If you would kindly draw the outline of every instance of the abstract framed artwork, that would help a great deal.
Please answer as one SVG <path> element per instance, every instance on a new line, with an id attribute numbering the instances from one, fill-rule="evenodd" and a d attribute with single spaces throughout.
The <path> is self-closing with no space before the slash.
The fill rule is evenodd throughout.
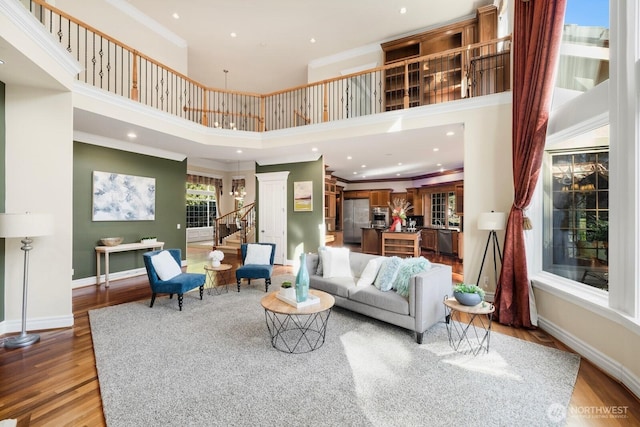
<path id="1" fill-rule="evenodd" d="M 155 219 L 155 203 L 156 187 L 155 178 L 143 177 L 108 172 L 94 171 L 93 176 L 92 221 L 146 221 Z"/>
<path id="2" fill-rule="evenodd" d="M 309 212 L 313 211 L 313 181 L 300 181 L 298 182 L 294 182 L 294 211 L 299 212 Z"/>

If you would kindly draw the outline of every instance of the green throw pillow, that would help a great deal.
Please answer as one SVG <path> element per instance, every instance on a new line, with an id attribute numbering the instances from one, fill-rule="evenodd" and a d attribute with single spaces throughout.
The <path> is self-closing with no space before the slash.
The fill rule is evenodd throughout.
<path id="1" fill-rule="evenodd" d="M 382 264 L 374 282 L 374 286 L 378 289 L 382 291 L 387 291 L 391 290 L 396 276 L 402 262 L 402 259 L 396 256 L 392 256 L 394 257 L 387 258 Z"/>
<path id="2" fill-rule="evenodd" d="M 431 263 L 423 257 L 419 257 L 417 258 L 408 258 L 403 260 L 398 272 L 393 283 L 393 287 L 400 296 L 409 297 L 409 279 L 416 274 L 427 270 L 431 267 Z"/>

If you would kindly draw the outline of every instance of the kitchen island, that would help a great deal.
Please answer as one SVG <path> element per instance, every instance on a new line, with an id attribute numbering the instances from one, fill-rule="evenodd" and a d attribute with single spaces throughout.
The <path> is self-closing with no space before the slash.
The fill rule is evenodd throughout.
<path id="1" fill-rule="evenodd" d="M 403 231 L 399 232 L 389 231 L 383 231 L 381 244 L 382 248 L 382 256 L 415 257 L 420 257 L 420 231 Z"/>
<path id="2" fill-rule="evenodd" d="M 362 234 L 361 249 L 363 253 L 371 254 L 376 255 L 380 255 L 382 250 L 382 232 L 388 229 L 387 228 L 367 227 L 362 227 Z"/>

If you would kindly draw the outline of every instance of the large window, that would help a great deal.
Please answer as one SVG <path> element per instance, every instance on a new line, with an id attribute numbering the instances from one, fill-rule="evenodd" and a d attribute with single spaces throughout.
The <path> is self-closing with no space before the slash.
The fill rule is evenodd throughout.
<path id="1" fill-rule="evenodd" d="M 431 225 L 436 227 L 449 228 L 458 228 L 460 225 L 460 218 L 456 213 L 456 196 L 454 191 L 447 192 L 431 193 Z"/>
<path id="2" fill-rule="evenodd" d="M 550 152 L 549 169 L 550 177 L 548 181 L 550 189 L 549 197 L 545 199 L 545 211 L 549 213 L 545 222 L 546 237 L 545 241 L 552 243 L 546 248 L 544 269 L 555 274 L 608 291 L 608 235 L 609 213 L 609 156 L 608 147 L 599 147 L 570 152 Z M 590 133 L 577 140 L 584 141 L 591 138 L 593 145 L 602 141 L 602 134 L 607 131 L 608 127 Z"/>
<path id="3" fill-rule="evenodd" d="M 216 192 L 215 187 L 204 184 L 197 184 L 187 183 L 186 208 L 186 220 L 187 228 L 206 227 L 212 227 L 217 215 Z"/>

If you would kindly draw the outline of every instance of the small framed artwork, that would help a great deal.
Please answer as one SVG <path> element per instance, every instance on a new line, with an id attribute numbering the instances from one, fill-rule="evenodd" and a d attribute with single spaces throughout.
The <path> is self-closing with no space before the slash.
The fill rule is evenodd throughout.
<path id="1" fill-rule="evenodd" d="M 294 182 L 294 212 L 309 212 L 313 211 L 313 181 L 300 181 L 298 182 Z"/>

